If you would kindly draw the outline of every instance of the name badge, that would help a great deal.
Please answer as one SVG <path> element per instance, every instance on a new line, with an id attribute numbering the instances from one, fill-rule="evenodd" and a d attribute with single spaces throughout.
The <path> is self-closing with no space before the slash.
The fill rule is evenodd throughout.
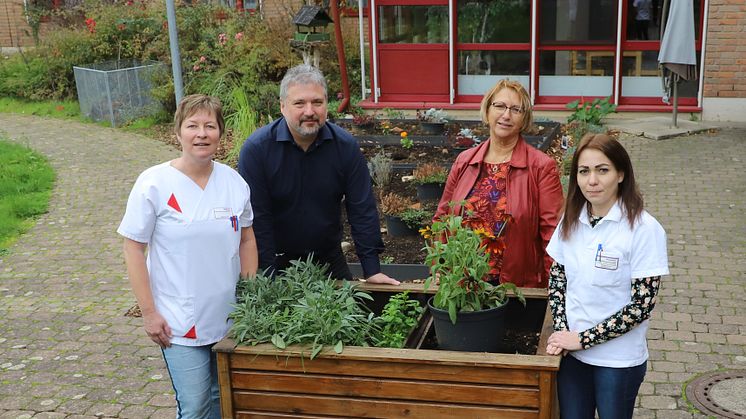
<path id="1" fill-rule="evenodd" d="M 232 209 L 230 208 L 214 208 L 214 218 L 217 219 L 226 219 L 230 218 L 233 214 L 232 213 Z"/>
<path id="2" fill-rule="evenodd" d="M 598 268 L 608 270 L 617 270 L 619 262 L 619 258 L 612 257 L 600 255 L 595 259 L 595 267 Z"/>

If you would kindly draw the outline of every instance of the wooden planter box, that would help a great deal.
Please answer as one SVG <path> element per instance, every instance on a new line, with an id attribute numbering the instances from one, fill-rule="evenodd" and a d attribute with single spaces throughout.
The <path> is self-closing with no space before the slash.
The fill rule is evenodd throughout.
<path id="1" fill-rule="evenodd" d="M 309 348 L 297 347 L 280 350 L 269 344 L 253 346 L 236 346 L 232 340 L 226 339 L 216 344 L 223 418 L 289 417 L 304 418 L 338 417 L 487 418 L 552 418 L 558 416 L 556 397 L 556 376 L 561 357 L 545 355 L 546 341 L 551 331 L 551 317 L 546 306 L 546 289 L 523 289 L 530 303 L 524 311 L 506 319 L 508 324 L 524 324 L 533 318 L 541 331 L 537 353 L 529 355 L 445 351 L 429 349 L 395 349 L 346 346 L 341 354 L 336 354 L 331 347 L 324 350 L 313 360 L 309 360 Z M 426 299 L 421 284 L 404 283 L 399 287 L 363 284 L 378 299 L 408 289 Z M 428 331 L 426 324 L 414 340 L 421 342 Z"/>

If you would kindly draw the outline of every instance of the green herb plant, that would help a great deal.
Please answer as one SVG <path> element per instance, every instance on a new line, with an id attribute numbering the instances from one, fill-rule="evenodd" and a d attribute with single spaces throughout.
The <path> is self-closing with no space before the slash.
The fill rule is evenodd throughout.
<path id="1" fill-rule="evenodd" d="M 409 290 L 393 295 L 384 307 L 381 315 L 377 319 L 381 326 L 380 331 L 373 339 L 376 347 L 402 348 L 410 331 L 416 326 L 421 315 L 424 309 L 417 300 L 409 299 Z"/>
<path id="2" fill-rule="evenodd" d="M 263 273 L 251 279 L 240 279 L 237 288 L 237 301 L 229 317 L 235 321 L 228 334 L 238 343 L 252 345 L 270 342 L 281 350 L 292 344 L 310 345 L 310 359 L 315 358 L 326 345 L 332 346 L 336 353 L 341 353 L 344 345 L 367 346 L 378 329 L 374 319 L 374 314 L 362 304 L 362 300 L 372 300 L 371 296 L 346 280 L 339 283 L 326 274 L 326 267 L 315 264 L 310 257 L 304 261 L 293 261 L 290 267 L 274 276 Z"/>
<path id="3" fill-rule="evenodd" d="M 501 306 L 507 303 L 509 290 L 525 304 L 525 300 L 519 289 L 513 283 L 505 282 L 495 286 L 487 282 L 490 266 L 485 241 L 488 237 L 486 232 L 473 230 L 464 224 L 463 216 L 449 214 L 433 223 L 431 227 L 422 233 L 428 241 L 425 248 L 427 255 L 424 263 L 430 266 L 430 276 L 426 279 L 424 287 L 426 291 L 434 281 L 440 283 L 432 304 L 437 308 L 448 311 L 452 323 L 456 325 L 458 312 L 472 312 Z"/>
<path id="4" fill-rule="evenodd" d="M 570 123 L 574 121 L 578 121 L 583 124 L 602 125 L 602 119 L 611 113 L 616 112 L 617 104 L 610 104 L 610 96 L 602 99 L 597 98 L 590 102 L 583 102 L 579 99 L 571 102 L 566 105 L 566 108 L 574 112 L 568 117 L 567 122 Z"/>

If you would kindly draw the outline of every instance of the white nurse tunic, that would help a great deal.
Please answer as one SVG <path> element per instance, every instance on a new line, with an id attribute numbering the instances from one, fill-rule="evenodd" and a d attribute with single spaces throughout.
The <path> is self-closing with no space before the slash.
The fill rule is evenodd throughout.
<path id="1" fill-rule="evenodd" d="M 165 162 L 144 171 L 138 178 L 130 194 L 125 214 L 117 231 L 123 236 L 135 241 L 148 244 L 147 265 L 155 307 L 172 329 L 172 344 L 198 346 L 215 343 L 224 337 L 230 326 L 228 316 L 235 301 L 235 287 L 240 274 L 239 247 L 242 227 L 250 227 L 253 221 L 249 187 L 237 172 L 222 163 L 214 162 L 213 170 L 204 190 L 182 172 Z"/>
<path id="2" fill-rule="evenodd" d="M 669 273 L 665 232 L 657 220 L 644 210 L 632 229 L 617 202 L 595 227 L 591 227 L 586 210 L 581 212 L 576 230 L 572 232 L 568 241 L 559 236 L 561 224 L 556 229 L 547 247 L 547 252 L 557 263 L 564 265 L 567 282 L 565 301 L 568 324 L 571 331 L 581 332 L 595 326 L 631 302 L 632 279 L 666 275 Z M 575 351 L 569 353 L 586 364 L 617 368 L 638 366 L 648 359 L 646 338 L 648 319 L 622 335 L 588 349 Z"/>

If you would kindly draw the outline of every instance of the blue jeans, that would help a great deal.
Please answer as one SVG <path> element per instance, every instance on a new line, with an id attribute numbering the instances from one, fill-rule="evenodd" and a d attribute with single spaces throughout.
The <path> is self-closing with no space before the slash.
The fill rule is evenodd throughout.
<path id="1" fill-rule="evenodd" d="M 646 373 L 647 364 L 643 363 L 635 367 L 621 368 L 602 367 L 585 364 L 569 354 L 562 359 L 557 378 L 558 394 L 560 409 L 560 418 L 565 419 L 594 419 L 596 409 L 600 419 L 629 419 L 633 416 L 635 400 L 640 386 Z"/>
<path id="2" fill-rule="evenodd" d="M 195 346 L 172 345 L 171 347 L 162 350 L 175 392 L 177 404 L 177 419 L 221 419 L 216 355 L 211 350 L 213 345 Z"/>

